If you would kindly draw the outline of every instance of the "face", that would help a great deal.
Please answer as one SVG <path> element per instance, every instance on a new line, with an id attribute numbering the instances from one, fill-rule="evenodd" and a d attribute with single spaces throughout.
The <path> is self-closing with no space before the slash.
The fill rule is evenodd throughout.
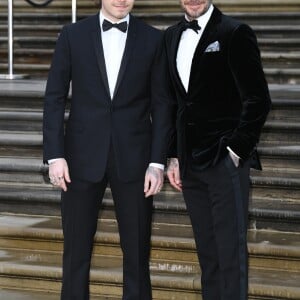
<path id="1" fill-rule="evenodd" d="M 181 1 L 181 5 L 188 18 L 191 20 L 195 19 L 199 17 L 204 14 L 208 9 L 209 8 L 211 3 L 212 3 L 212 0 L 179 0 Z"/>
<path id="2" fill-rule="evenodd" d="M 102 4 L 101 7 L 103 15 L 109 19 L 114 22 L 117 22 L 125 17 L 132 9 L 134 2 L 134 0 L 102 0 Z"/>

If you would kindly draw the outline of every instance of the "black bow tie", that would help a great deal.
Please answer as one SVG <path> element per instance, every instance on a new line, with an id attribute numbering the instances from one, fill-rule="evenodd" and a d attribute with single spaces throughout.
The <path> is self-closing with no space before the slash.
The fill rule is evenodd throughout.
<path id="1" fill-rule="evenodd" d="M 103 31 L 111 30 L 110 29 L 114 27 L 125 33 L 127 30 L 127 23 L 126 21 L 119 23 L 112 23 L 109 21 L 105 19 L 104 20 L 102 25 Z"/>
<path id="2" fill-rule="evenodd" d="M 198 21 L 196 20 L 190 21 L 190 22 L 185 19 L 184 18 L 183 27 L 184 29 L 182 30 L 190 29 L 194 30 L 198 35 L 198 30 L 202 29 L 201 28 L 198 24 Z"/>

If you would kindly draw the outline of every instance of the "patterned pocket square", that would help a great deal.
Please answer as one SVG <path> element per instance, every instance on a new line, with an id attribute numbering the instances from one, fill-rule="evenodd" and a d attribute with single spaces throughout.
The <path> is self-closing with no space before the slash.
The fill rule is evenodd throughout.
<path id="1" fill-rule="evenodd" d="M 218 41 L 216 41 L 214 42 L 209 45 L 208 46 L 205 50 L 205 52 L 216 52 L 220 51 L 220 45 Z"/>

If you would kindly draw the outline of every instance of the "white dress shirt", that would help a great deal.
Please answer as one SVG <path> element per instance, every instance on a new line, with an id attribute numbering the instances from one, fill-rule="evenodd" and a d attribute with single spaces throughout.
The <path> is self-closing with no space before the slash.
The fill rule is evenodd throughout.
<path id="1" fill-rule="evenodd" d="M 177 56 L 176 60 L 177 68 L 180 78 L 185 88 L 186 92 L 188 92 L 188 88 L 191 68 L 192 62 L 194 55 L 195 50 L 197 46 L 205 28 L 210 18 L 213 11 L 213 5 L 211 5 L 205 14 L 196 19 L 201 29 L 197 33 L 191 29 L 186 30 L 182 33 L 177 52 Z M 188 21 L 187 15 L 185 16 Z"/>
<path id="2" fill-rule="evenodd" d="M 104 55 L 106 70 L 108 81 L 111 99 L 113 98 L 115 88 L 122 59 L 126 43 L 128 29 L 125 33 L 114 27 L 107 31 L 103 31 L 102 26 L 104 19 L 108 20 L 112 23 L 116 23 L 103 15 L 101 10 L 99 16 L 100 22 L 102 43 Z M 129 14 L 126 17 L 116 22 L 119 23 L 126 21 L 129 25 Z"/>
<path id="3" fill-rule="evenodd" d="M 187 93 L 188 92 L 189 82 L 192 62 L 196 48 L 199 42 L 205 28 L 213 12 L 214 6 L 211 4 L 209 8 L 205 14 L 196 19 L 201 29 L 199 29 L 197 34 L 194 30 L 190 29 L 183 31 L 179 44 L 177 52 L 176 63 L 178 72 L 182 83 Z M 232 160 L 236 167 L 238 167 L 240 158 L 230 147 L 226 147 Z M 185 16 L 186 20 L 190 20 Z"/>

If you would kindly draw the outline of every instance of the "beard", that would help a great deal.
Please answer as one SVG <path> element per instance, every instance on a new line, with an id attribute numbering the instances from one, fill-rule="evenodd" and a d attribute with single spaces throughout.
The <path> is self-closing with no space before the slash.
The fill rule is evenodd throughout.
<path id="1" fill-rule="evenodd" d="M 189 19 L 195 19 L 206 13 L 209 8 L 212 1 L 210 0 L 205 1 L 201 0 L 182 0 L 181 2 L 181 6 L 185 13 L 187 15 Z M 198 9 L 193 10 L 188 6 L 198 6 Z"/>

